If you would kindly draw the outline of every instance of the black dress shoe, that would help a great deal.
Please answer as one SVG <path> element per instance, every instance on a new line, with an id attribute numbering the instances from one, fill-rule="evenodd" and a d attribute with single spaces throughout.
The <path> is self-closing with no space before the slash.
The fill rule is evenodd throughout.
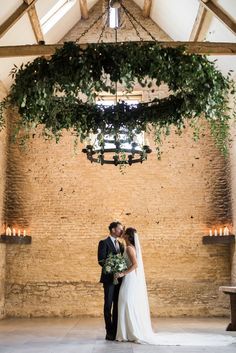
<path id="1" fill-rule="evenodd" d="M 105 339 L 110 341 L 114 341 L 115 339 L 116 338 L 112 335 L 106 334 L 106 335 Z"/>

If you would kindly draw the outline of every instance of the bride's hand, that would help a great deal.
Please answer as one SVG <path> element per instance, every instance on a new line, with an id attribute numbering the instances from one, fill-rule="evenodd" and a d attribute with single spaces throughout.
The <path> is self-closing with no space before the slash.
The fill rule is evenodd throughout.
<path id="1" fill-rule="evenodd" d="M 119 278 L 121 278 L 125 276 L 126 275 L 122 272 L 118 274 Z"/>

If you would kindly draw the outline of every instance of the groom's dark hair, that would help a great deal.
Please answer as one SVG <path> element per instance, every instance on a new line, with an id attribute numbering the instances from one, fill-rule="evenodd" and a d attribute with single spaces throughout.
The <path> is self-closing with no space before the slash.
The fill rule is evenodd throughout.
<path id="1" fill-rule="evenodd" d="M 117 227 L 117 226 L 122 224 L 118 221 L 114 222 L 113 222 L 109 225 L 108 229 L 109 227 L 110 234 L 112 230 L 112 229 Z"/>

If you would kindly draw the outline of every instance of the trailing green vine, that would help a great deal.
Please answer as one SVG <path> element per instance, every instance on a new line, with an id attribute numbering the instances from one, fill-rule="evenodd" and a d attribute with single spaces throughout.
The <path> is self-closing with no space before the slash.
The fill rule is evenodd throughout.
<path id="1" fill-rule="evenodd" d="M 18 68 L 14 67 L 11 73 L 15 80 L 7 97 L 1 102 L 0 117 L 0 128 L 3 127 L 3 113 L 6 108 L 16 108 L 20 116 L 15 131 L 22 129 L 26 132 L 24 136 L 30 136 L 31 132 L 39 125 L 44 125 L 43 134 L 45 138 L 55 138 L 58 142 L 64 128 L 69 130 L 83 141 L 90 132 L 104 134 L 110 131 L 116 133 L 121 127 L 126 127 L 129 132 L 145 130 L 152 125 L 156 134 L 156 140 L 157 148 L 161 144 L 163 131 L 167 135 L 171 126 L 176 127 L 179 134 L 185 128 L 185 124 L 188 119 L 194 128 L 194 139 L 199 138 L 199 122 L 201 117 L 205 118 L 210 125 L 212 133 L 220 150 L 226 155 L 228 141 L 230 120 L 229 95 L 235 93 L 234 83 L 230 78 L 230 74 L 226 77 L 216 68 L 214 62 L 209 61 L 206 56 L 186 53 L 185 48 L 164 48 L 154 42 L 106 44 L 90 44 L 83 47 L 71 42 L 66 42 L 62 48 L 57 50 L 50 59 L 40 57 Z M 141 86 L 153 91 L 155 87 L 165 83 L 169 86 L 170 95 L 164 99 L 155 98 L 149 102 L 143 102 L 133 106 L 120 102 L 113 106 L 103 106 L 95 104 L 98 96 L 105 92 L 115 94 L 117 82 L 121 84 L 128 92 L 132 92 L 134 85 L 138 82 Z"/>

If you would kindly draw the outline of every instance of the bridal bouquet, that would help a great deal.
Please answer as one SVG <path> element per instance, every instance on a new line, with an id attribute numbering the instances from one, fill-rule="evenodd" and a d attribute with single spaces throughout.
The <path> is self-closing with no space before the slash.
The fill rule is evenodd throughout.
<path id="1" fill-rule="evenodd" d="M 126 270 L 127 268 L 126 262 L 125 259 L 122 254 L 109 254 L 109 255 L 105 262 L 103 269 L 105 274 L 112 274 L 114 275 L 121 272 Z M 114 278 L 113 283 L 114 284 L 118 284 L 118 280 Z"/>

